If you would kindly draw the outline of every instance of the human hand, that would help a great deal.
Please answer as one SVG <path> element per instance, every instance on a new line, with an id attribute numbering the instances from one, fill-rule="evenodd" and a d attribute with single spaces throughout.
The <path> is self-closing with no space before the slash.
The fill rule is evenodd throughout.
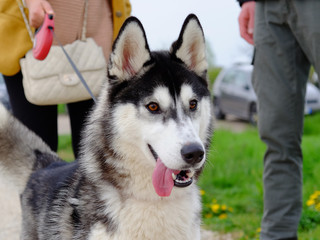
<path id="1" fill-rule="evenodd" d="M 44 20 L 45 14 L 53 14 L 54 16 L 54 12 L 50 4 L 50 3 L 45 0 L 26 0 L 25 2 L 27 7 L 29 10 L 29 22 L 31 26 L 35 28 L 39 28 L 43 22 Z"/>
<path id="2" fill-rule="evenodd" d="M 255 1 L 248 1 L 250 2 L 245 2 L 242 6 L 242 7 L 238 20 L 239 24 L 240 32 L 241 37 L 243 38 L 249 43 L 253 45 L 254 45 L 253 35 L 254 29 Z"/>

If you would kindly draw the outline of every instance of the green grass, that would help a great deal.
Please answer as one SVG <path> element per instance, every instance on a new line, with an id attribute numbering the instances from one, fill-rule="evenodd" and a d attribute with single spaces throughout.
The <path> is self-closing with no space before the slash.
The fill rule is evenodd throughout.
<path id="1" fill-rule="evenodd" d="M 211 91 L 214 82 L 219 73 L 220 73 L 221 69 L 222 68 L 210 68 L 208 71 L 209 84 L 209 88 Z"/>
<path id="2" fill-rule="evenodd" d="M 58 104 L 58 113 L 61 114 L 66 114 L 67 112 L 67 106 L 64 104 Z"/>
<path id="3" fill-rule="evenodd" d="M 58 142 L 58 154 L 60 158 L 64 159 L 64 160 L 69 162 L 74 160 L 74 156 L 72 148 L 72 144 L 71 135 L 59 135 Z"/>
<path id="4" fill-rule="evenodd" d="M 217 130 L 214 135 L 208 163 L 200 180 L 198 185 L 205 191 L 204 198 L 204 205 L 211 205 L 212 199 L 216 199 L 218 204 L 223 204 L 234 209 L 228 215 L 226 219 L 222 220 L 216 217 L 208 218 L 204 217 L 204 224 L 212 230 L 224 232 L 234 231 L 241 232 L 247 236 L 254 237 L 259 226 L 260 218 L 262 211 L 262 171 L 263 167 L 262 162 L 263 155 L 265 148 L 264 144 L 260 141 L 256 129 L 251 128 L 241 133 L 235 133 L 225 130 Z"/>
<path id="5" fill-rule="evenodd" d="M 210 151 L 209 161 L 199 182 L 199 186 L 205 193 L 203 196 L 204 211 L 203 215 L 205 228 L 222 232 L 236 232 L 241 233 L 239 239 L 259 239 L 259 230 L 263 207 L 262 197 L 263 193 L 262 183 L 263 161 L 265 146 L 260 140 L 258 134 L 257 129 L 251 128 L 241 133 L 235 133 L 224 130 L 216 130 Z M 320 239 L 320 211 L 310 210 L 306 203 L 312 193 L 320 189 L 320 156 L 319 152 L 320 146 L 320 114 L 305 117 L 305 125 L 302 146 L 304 154 L 304 192 L 303 196 L 304 202 L 304 208 L 301 222 L 299 230 L 299 239 L 306 240 Z M 227 212 L 227 218 L 223 219 L 219 219 L 219 215 L 216 216 L 208 213 L 213 211 L 210 208 L 213 198 L 219 206 L 224 205 L 234 210 Z"/>
<path id="6" fill-rule="evenodd" d="M 239 239 L 258 239 L 263 206 L 262 198 L 263 194 L 262 182 L 263 162 L 263 157 L 266 146 L 260 141 L 257 129 L 253 127 L 248 127 L 248 129 L 240 133 L 235 133 L 225 130 L 216 129 L 213 139 L 209 159 L 203 174 L 200 179 L 199 184 L 200 188 L 205 192 L 203 196 L 203 219 L 204 227 L 211 230 L 222 232 L 232 232 Z M 304 189 L 303 198 L 304 206 L 303 213 L 299 230 L 299 240 L 320 240 L 320 212 L 310 208 L 306 204 L 309 198 L 316 190 L 320 190 L 320 129 L 319 125 L 320 121 L 320 113 L 314 115 L 305 117 L 305 122 L 304 133 L 302 145 L 304 158 Z M 59 154 L 62 158 L 70 161 L 74 159 L 71 146 L 71 137 L 68 135 L 59 136 Z M 212 205 L 219 206 L 219 210 L 215 214 L 212 210 Z M 225 210 L 220 209 L 224 204 Z"/>

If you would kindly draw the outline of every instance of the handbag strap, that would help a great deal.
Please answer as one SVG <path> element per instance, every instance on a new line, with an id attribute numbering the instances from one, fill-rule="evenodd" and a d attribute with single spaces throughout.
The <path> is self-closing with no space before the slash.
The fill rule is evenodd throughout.
<path id="1" fill-rule="evenodd" d="M 85 0 L 84 4 L 83 22 L 82 30 L 81 35 L 81 41 L 86 41 L 86 34 L 88 9 L 88 1 L 90 0 Z M 17 2 L 22 15 L 24 21 L 29 35 L 32 42 L 34 41 L 34 39 L 32 31 L 26 15 L 24 11 L 24 7 L 20 0 L 16 0 L 16 2 Z"/>
<path id="2" fill-rule="evenodd" d="M 24 7 L 20 1 L 21 0 L 16 0 L 16 1 L 18 4 L 20 10 L 22 14 L 23 19 L 25 23 L 28 33 L 32 42 L 34 41 L 34 39 L 32 31 L 30 26 L 28 20 L 24 11 Z"/>
<path id="3" fill-rule="evenodd" d="M 69 62 L 72 67 L 77 75 L 88 92 L 95 103 L 97 102 L 97 101 L 89 86 L 87 84 L 85 80 L 80 72 L 71 58 L 68 54 L 59 40 L 56 36 L 53 30 L 54 29 L 50 29 L 50 30 L 53 34 L 54 37 L 57 41 L 62 50 Z"/>
<path id="4" fill-rule="evenodd" d="M 81 40 L 84 41 L 86 40 L 86 35 L 87 23 L 88 7 L 88 0 L 85 0 L 85 4 L 83 18 L 83 24 L 82 31 Z"/>

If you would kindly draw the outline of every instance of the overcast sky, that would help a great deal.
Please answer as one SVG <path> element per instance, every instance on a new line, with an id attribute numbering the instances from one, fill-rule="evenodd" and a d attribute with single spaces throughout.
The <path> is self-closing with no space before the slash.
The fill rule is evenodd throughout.
<path id="1" fill-rule="evenodd" d="M 198 17 L 204 30 L 206 41 L 210 45 L 215 57 L 215 64 L 219 66 L 224 66 L 229 65 L 236 61 L 247 60 L 251 57 L 250 53 L 251 49 L 247 43 L 240 37 L 237 20 L 240 10 L 237 0 L 147 0 L 130 0 L 132 5 L 132 15 L 138 17 L 144 26 L 151 50 L 168 49 L 173 41 L 177 39 L 184 20 L 189 13 L 195 13 Z"/>

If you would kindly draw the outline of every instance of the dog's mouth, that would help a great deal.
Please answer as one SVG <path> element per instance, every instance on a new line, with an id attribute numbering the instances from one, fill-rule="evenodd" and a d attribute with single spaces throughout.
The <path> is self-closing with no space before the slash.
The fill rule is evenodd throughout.
<path id="1" fill-rule="evenodd" d="M 156 161 L 156 166 L 153 173 L 152 177 L 152 181 L 156 192 L 160 197 L 170 196 L 173 186 L 180 187 L 180 188 L 185 187 L 186 187 L 192 184 L 193 180 L 194 170 L 188 169 L 176 170 L 170 169 L 166 167 L 152 147 L 149 144 L 148 146 Z"/>
<path id="2" fill-rule="evenodd" d="M 190 170 L 181 170 L 177 175 L 173 173 L 172 172 L 172 177 L 174 181 L 174 185 L 178 187 L 186 187 L 193 183 L 193 179 L 194 171 Z"/>

